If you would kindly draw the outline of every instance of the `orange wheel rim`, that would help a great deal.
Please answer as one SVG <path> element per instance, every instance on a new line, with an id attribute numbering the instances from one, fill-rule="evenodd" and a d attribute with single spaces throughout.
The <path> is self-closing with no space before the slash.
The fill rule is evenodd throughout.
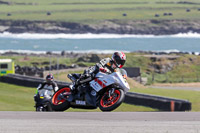
<path id="1" fill-rule="evenodd" d="M 115 90 L 113 94 L 113 95 L 108 98 L 105 97 L 108 95 L 108 92 L 105 94 L 104 95 L 101 99 L 100 103 L 102 107 L 106 108 L 112 106 L 113 105 L 119 100 L 120 96 L 120 91 L 119 90 Z"/>
<path id="2" fill-rule="evenodd" d="M 52 103 L 55 105 L 58 105 L 66 101 L 66 99 L 64 99 L 60 98 L 60 95 L 66 92 L 70 92 L 70 88 L 63 88 L 61 89 L 57 92 L 56 93 L 53 97 L 52 99 Z"/>

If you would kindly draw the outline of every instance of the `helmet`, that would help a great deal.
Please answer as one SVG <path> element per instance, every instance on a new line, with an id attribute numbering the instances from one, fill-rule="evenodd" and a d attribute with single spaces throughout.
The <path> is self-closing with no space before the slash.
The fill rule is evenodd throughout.
<path id="1" fill-rule="evenodd" d="M 115 65 L 119 68 L 122 68 L 125 63 L 126 59 L 126 55 L 122 52 L 115 52 L 112 56 L 112 60 L 113 60 Z"/>
<path id="2" fill-rule="evenodd" d="M 52 74 L 48 74 L 46 77 L 46 81 L 48 84 L 52 83 L 52 82 L 54 78 Z"/>

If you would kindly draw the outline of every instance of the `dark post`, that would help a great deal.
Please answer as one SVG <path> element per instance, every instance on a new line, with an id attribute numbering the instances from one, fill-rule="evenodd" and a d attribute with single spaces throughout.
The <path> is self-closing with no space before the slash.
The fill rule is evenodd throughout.
<path id="1" fill-rule="evenodd" d="M 197 81 L 198 83 L 199 81 L 199 77 L 198 73 L 196 73 Z"/>
<path id="2" fill-rule="evenodd" d="M 153 83 L 155 79 L 155 75 L 153 71 L 152 76 L 152 81 Z"/>
<path id="3" fill-rule="evenodd" d="M 181 82 L 184 82 L 184 76 L 182 74 L 182 78 Z"/>
<path id="4" fill-rule="evenodd" d="M 169 75 L 165 74 L 166 78 L 165 82 L 168 82 L 168 76 Z"/>

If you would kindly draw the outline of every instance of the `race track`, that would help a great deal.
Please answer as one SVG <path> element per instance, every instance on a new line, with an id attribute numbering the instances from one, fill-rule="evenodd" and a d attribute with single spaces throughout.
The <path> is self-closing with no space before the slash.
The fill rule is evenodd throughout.
<path id="1" fill-rule="evenodd" d="M 0 133 L 200 133 L 200 112 L 0 112 Z"/>

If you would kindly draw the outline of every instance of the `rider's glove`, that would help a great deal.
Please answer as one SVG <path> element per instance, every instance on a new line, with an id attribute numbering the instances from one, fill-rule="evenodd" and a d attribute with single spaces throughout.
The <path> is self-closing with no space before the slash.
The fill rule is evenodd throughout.
<path id="1" fill-rule="evenodd" d="M 89 75 L 91 74 L 86 73 L 86 74 L 81 75 L 80 79 L 85 79 L 91 76 Z"/>

